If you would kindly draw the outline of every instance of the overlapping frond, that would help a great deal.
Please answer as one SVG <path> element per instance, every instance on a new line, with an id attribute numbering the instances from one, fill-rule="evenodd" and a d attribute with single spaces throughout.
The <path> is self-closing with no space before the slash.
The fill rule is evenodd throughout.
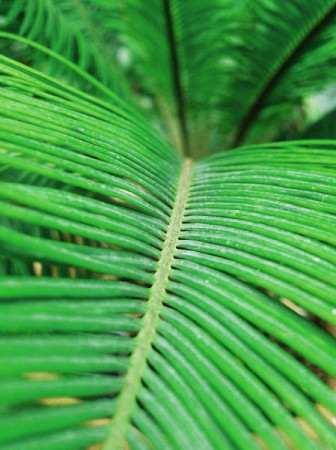
<path id="1" fill-rule="evenodd" d="M 9 10 L 8 21 L 13 30 L 19 29 L 20 33 L 46 45 L 70 59 L 91 73 L 108 86 L 130 93 L 146 114 L 150 115 L 156 126 L 164 126 L 175 147 L 182 153 L 192 154 L 196 157 L 247 142 L 268 141 L 303 123 L 301 103 L 305 97 L 329 84 L 335 84 L 336 0 L 314 0 L 305 8 L 300 0 L 287 0 L 280 3 L 275 0 L 264 0 L 256 2 L 225 0 L 197 1 L 165 0 L 145 1 L 67 0 L 29 1 L 15 0 Z M 66 71 L 68 80 L 75 75 L 52 57 L 47 63 L 44 53 L 36 51 L 34 60 L 38 67 L 50 73 L 62 75 Z"/>
<path id="2" fill-rule="evenodd" d="M 335 342 L 324 327 L 336 324 L 336 286 L 335 277 L 336 141 L 312 141 L 252 146 L 221 153 L 195 163 L 181 159 L 145 122 L 116 105 L 93 99 L 3 57 L 0 126 L 2 171 L 0 184 L 1 246 L 1 283 L 0 390 L 1 394 L 0 443 L 3 450 L 78 449 L 102 442 L 104 450 L 117 449 L 126 445 L 133 449 L 261 449 L 322 449 L 336 447 L 336 436 L 330 419 L 336 412 L 336 397 L 328 383 L 335 374 Z M 35 183 L 35 175 L 43 177 L 44 183 Z"/>
<path id="3" fill-rule="evenodd" d="M 237 37 L 235 33 L 239 26 L 239 13 L 245 1 L 233 2 L 229 0 L 193 1 L 162 0 L 150 1 L 127 0 L 119 2 L 119 12 L 121 20 L 121 38 L 135 59 L 138 79 L 155 98 L 168 131 L 176 147 L 188 154 L 199 155 L 206 154 L 216 141 L 216 129 L 223 116 L 219 110 L 218 106 L 228 79 L 232 75 L 235 63 L 228 54 L 227 43 Z"/>
<path id="4" fill-rule="evenodd" d="M 113 30 L 114 17 L 112 7 L 107 10 L 102 8 L 98 9 L 92 1 L 88 0 L 14 0 L 10 5 L 8 9 L 2 12 L 6 14 L 6 30 L 15 32 L 31 40 L 42 44 L 60 54 L 65 58 L 75 63 L 84 70 L 89 72 L 108 87 L 120 93 L 126 93 L 126 83 L 120 75 L 121 71 L 117 63 L 117 47 Z M 27 47 L 22 44 L 15 49 L 21 52 L 21 58 L 25 61 L 30 61 L 33 66 L 56 77 L 67 81 L 73 85 L 88 88 L 70 69 L 53 58 L 47 59 L 44 53 L 35 49 Z"/>
<path id="5" fill-rule="evenodd" d="M 20 33 L 59 52 L 102 81 L 106 87 L 81 74 L 110 99 L 100 101 L 7 58 L 0 56 L 0 279 L 0 447 L 5 450 L 78 449 L 101 443 L 104 450 L 135 449 L 315 449 L 336 448 L 336 396 L 330 387 L 335 378 L 336 270 L 336 142 L 311 140 L 243 147 L 196 162 L 178 157 L 169 144 L 109 89 L 115 87 L 113 43 L 132 57 L 128 70 L 121 70 L 134 90 L 154 98 L 170 137 L 181 153 L 192 154 L 195 158 L 228 144 L 264 140 L 274 135 L 274 120 L 280 133 L 283 121 L 292 121 L 294 104 L 335 79 L 335 0 L 313 0 L 306 9 L 299 0 L 244 2 L 213 0 L 209 2 L 168 0 L 144 1 L 66 0 L 14 1 L 7 16 L 12 31 L 19 25 Z M 16 49 L 28 63 L 76 84 L 78 75 L 58 58 L 45 59 L 46 52 L 28 53 L 21 42 Z M 335 120 L 332 113 L 301 136 L 309 138 L 328 137 L 322 130 Z"/>
<path id="6" fill-rule="evenodd" d="M 313 0 L 307 8 L 300 0 L 276 1 L 263 0 L 259 2 L 249 2 L 245 30 L 241 35 L 242 40 L 236 53 L 240 61 L 229 95 L 235 95 L 230 114 L 225 125 L 229 127 L 237 127 L 233 146 L 240 144 L 246 140 L 253 142 L 272 139 L 278 133 L 295 119 L 295 107 L 298 107 L 302 98 L 330 84 L 334 84 L 335 76 L 335 65 L 336 1 Z M 230 102 L 225 105 L 230 107 Z"/>
<path id="7" fill-rule="evenodd" d="M 117 14 L 121 21 L 120 38 L 134 57 L 135 77 L 139 86 L 154 96 L 171 138 L 177 147 L 196 156 L 219 150 L 226 146 L 235 146 L 247 140 L 251 142 L 268 140 L 296 121 L 300 111 L 300 103 L 304 97 L 335 81 L 335 0 L 315 0 L 305 9 L 300 1 L 279 2 L 266 0 L 259 2 L 234 2 L 230 0 L 214 0 L 209 3 L 171 0 L 158 0 L 154 2 L 141 2 L 132 0 L 118 3 Z"/>

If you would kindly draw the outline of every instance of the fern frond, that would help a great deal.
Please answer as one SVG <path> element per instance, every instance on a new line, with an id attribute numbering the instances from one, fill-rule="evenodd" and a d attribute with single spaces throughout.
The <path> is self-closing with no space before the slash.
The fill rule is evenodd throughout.
<path id="1" fill-rule="evenodd" d="M 166 141 L 142 120 L 120 106 L 98 100 L 1 56 L 2 83 L 0 123 L 2 178 L 0 189 L 2 272 L 0 296 L 1 327 L 0 360 L 2 415 L 0 419 L 0 440 L 3 450 L 52 448 L 86 448 L 101 441 L 103 450 L 120 449 L 124 444 L 136 449 L 218 448 L 237 449 L 321 449 L 336 447 L 335 432 L 325 413 L 336 414 L 336 396 L 328 384 L 329 377 L 336 375 L 334 338 L 318 323 L 335 325 L 336 211 L 336 141 L 300 141 L 244 147 L 195 162 L 181 159 Z M 51 264 L 64 271 L 57 275 L 14 273 L 7 266 L 11 258 L 28 266 Z M 31 184 L 5 177 L 11 167 L 24 176 L 32 174 Z M 49 184 L 33 184 L 35 173 L 65 186 L 62 191 Z M 52 231 L 70 235 L 71 239 L 57 240 Z"/>
<path id="2" fill-rule="evenodd" d="M 113 37 L 112 29 L 114 21 L 112 8 L 108 11 L 104 10 L 104 25 L 109 20 L 110 28 L 101 28 L 101 12 L 88 0 L 15 0 L 7 13 L 6 21 L 8 30 L 19 34 L 43 45 L 53 50 L 76 64 L 82 69 L 90 73 L 112 90 L 125 94 L 126 85 L 123 81 L 117 62 L 117 45 Z M 29 49 L 28 57 L 34 67 L 70 83 L 75 86 L 86 87 L 76 75 L 55 59 L 46 60 L 46 56 L 37 50 Z"/>
<path id="3" fill-rule="evenodd" d="M 279 130 L 276 125 L 283 122 L 283 131 L 296 120 L 296 112 L 302 99 L 334 80 L 334 67 L 335 1 L 316 0 L 307 8 L 302 8 L 300 1 L 280 3 L 273 1 L 251 2 L 213 1 L 205 6 L 203 2 L 181 2 L 174 0 L 162 0 L 148 3 L 131 0 L 127 2 L 120 2 L 119 13 L 121 21 L 120 38 L 134 57 L 135 79 L 145 91 L 154 96 L 171 138 L 176 147 L 197 157 L 227 146 L 236 146 L 248 138 L 248 142 L 270 140 Z"/>
<path id="4" fill-rule="evenodd" d="M 231 38 L 235 39 L 235 32 L 238 27 L 237 18 L 241 9 L 239 1 L 234 3 L 229 0 L 212 0 L 206 4 L 200 1 L 187 1 L 181 2 L 173 0 L 142 1 L 128 0 L 120 2 L 119 13 L 122 20 L 121 39 L 130 50 L 136 62 L 138 80 L 155 98 L 169 134 L 176 147 L 188 154 L 201 155 L 207 153 L 216 143 L 210 132 L 214 133 L 223 117 L 219 111 L 218 104 L 233 69 L 227 59 L 226 44 L 231 32 Z"/>
<path id="5" fill-rule="evenodd" d="M 335 55 L 336 5 L 335 1 L 313 0 L 306 9 L 300 1 L 270 2 L 265 0 L 260 2 L 249 2 L 250 13 L 245 31 L 242 35 L 243 40 L 237 54 L 241 62 L 231 88 L 233 92 L 238 93 L 234 110 L 228 122 L 228 126 L 238 126 L 233 146 L 239 145 L 248 138 L 249 143 L 264 139 L 269 140 L 274 138 L 274 123 L 279 128 L 279 123 L 288 121 L 296 104 L 305 96 L 317 91 L 323 86 L 334 83 L 335 75 Z"/>

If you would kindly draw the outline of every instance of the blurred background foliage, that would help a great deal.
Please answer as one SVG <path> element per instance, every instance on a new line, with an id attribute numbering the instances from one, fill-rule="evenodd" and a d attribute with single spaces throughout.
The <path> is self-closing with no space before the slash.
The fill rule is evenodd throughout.
<path id="1" fill-rule="evenodd" d="M 197 156 L 197 148 L 203 147 L 202 153 L 209 153 L 243 144 L 310 137 L 326 138 L 334 136 L 336 93 L 336 38 L 335 11 L 322 0 L 315 2 L 302 12 L 302 3 L 297 1 L 278 4 L 269 0 L 256 2 L 227 0 L 202 2 L 115 0 L 3 0 L 0 5 L 0 30 L 17 33 L 58 53 L 92 75 L 114 92 L 130 102 L 158 128 L 166 132 L 175 146 Z M 63 63 L 23 42 L 0 39 L 0 49 L 4 54 L 95 95 L 104 95 Z M 326 125 L 319 126 L 318 136 L 313 123 L 327 115 Z"/>

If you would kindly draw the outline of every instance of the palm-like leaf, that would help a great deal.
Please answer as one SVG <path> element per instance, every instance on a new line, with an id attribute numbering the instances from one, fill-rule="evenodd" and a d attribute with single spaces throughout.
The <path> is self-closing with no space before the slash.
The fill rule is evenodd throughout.
<path id="1" fill-rule="evenodd" d="M 238 53 L 242 61 L 243 70 L 238 71 L 241 75 L 236 77 L 232 88 L 240 92 L 234 113 L 229 124 L 238 125 L 234 145 L 241 144 L 250 135 L 251 141 L 267 136 L 268 128 L 274 129 L 274 120 L 278 125 L 280 120 L 286 120 L 293 110 L 293 104 L 309 93 L 335 81 L 335 25 L 336 5 L 334 0 L 328 1 L 321 0 L 313 1 L 308 8 L 304 8 L 301 2 L 290 0 L 279 3 L 266 0 L 257 3 L 250 2 L 251 14 L 246 28 L 249 32 L 243 42 L 243 51 Z"/>
<path id="2" fill-rule="evenodd" d="M 0 390 L 1 394 L 0 447 L 5 450 L 73 449 L 92 448 L 101 441 L 103 450 L 129 447 L 133 449 L 323 449 L 336 447 L 332 416 L 336 414 L 336 397 L 330 385 L 336 373 L 334 340 L 328 330 L 335 326 L 336 210 L 336 141 L 297 141 L 252 145 L 213 155 L 198 161 L 179 156 L 165 138 L 115 95 L 89 78 L 104 94 L 105 100 L 92 97 L 2 55 L 0 59 L 1 112 L 0 119 L 1 152 L 0 213 L 1 283 Z M 212 46 L 229 22 L 222 21 L 223 11 L 231 11 L 232 29 L 218 51 L 208 53 L 199 43 L 203 6 L 201 2 L 158 2 L 148 11 L 143 3 L 127 1 L 134 14 L 135 28 L 128 28 L 126 18 L 119 36 L 139 61 L 138 80 L 146 80 L 161 109 L 169 110 L 163 121 L 177 121 L 173 127 L 184 150 L 196 153 L 194 148 L 203 132 L 199 126 L 210 123 L 209 140 L 217 142 L 220 118 L 231 116 L 233 127 L 259 103 L 263 90 L 278 69 L 282 80 L 269 98 L 281 91 L 286 93 L 286 105 L 292 103 L 291 79 L 299 63 L 280 69 L 289 56 L 287 45 L 271 67 L 274 74 L 257 82 L 256 68 L 249 87 L 222 67 L 237 67 L 246 57 L 237 36 L 247 30 L 253 14 L 267 13 L 261 33 L 271 34 L 271 18 L 283 11 L 271 2 L 261 1 L 255 12 L 242 4 L 234 10 L 230 1 L 211 2 L 207 15 L 219 28 L 206 38 Z M 230 108 L 222 112 L 218 106 L 234 100 L 218 90 L 221 82 L 227 87 L 236 83 L 252 99 L 234 116 Z M 292 38 L 297 48 L 331 10 L 331 4 L 320 15 L 313 11 L 301 25 L 304 33 Z M 162 19 L 167 23 L 157 44 L 162 50 L 162 64 L 155 72 L 151 66 L 155 53 L 153 26 L 160 30 Z M 232 49 L 231 62 L 219 60 L 224 48 Z M 294 1 L 289 14 L 294 23 L 299 14 Z M 107 2 L 95 0 L 96 7 L 107 7 Z M 286 27 L 282 16 L 274 28 Z M 117 5 L 118 14 L 133 14 Z M 329 19 L 323 33 L 332 30 Z M 246 137 L 252 126 L 246 119 Z M 310 81 L 311 91 L 319 84 Z"/>
<path id="3" fill-rule="evenodd" d="M 96 56 L 90 54 L 91 45 L 81 45 L 83 62 L 77 61 L 84 69 L 91 68 L 89 61 L 100 60 L 95 64 L 120 80 L 120 74 L 114 63 L 120 43 L 126 46 L 134 61 L 129 80 L 130 88 L 150 93 L 154 98 L 166 129 L 175 146 L 181 153 L 186 152 L 198 157 L 226 146 L 235 146 L 247 140 L 251 142 L 267 140 L 296 119 L 295 108 L 304 96 L 334 82 L 335 76 L 335 0 L 314 0 L 308 8 L 303 8 L 300 1 L 287 0 L 281 4 L 267 0 L 249 2 L 233 0 L 213 0 L 205 6 L 201 1 L 158 0 L 154 1 L 120 0 L 113 2 L 102 0 L 47 0 L 40 9 L 35 1 L 15 0 L 9 20 L 19 12 L 26 12 L 20 32 L 69 54 L 78 40 L 86 43 L 93 40 Z M 43 31 L 47 18 L 54 23 L 58 20 L 66 21 L 69 25 L 62 27 L 65 33 L 57 33 L 50 41 Z M 112 66 L 107 64 L 106 48 L 102 48 L 103 38 L 114 41 L 110 51 L 113 56 Z M 37 21 L 32 12 L 37 10 L 46 19 Z M 103 81 L 107 76 L 94 72 Z M 79 27 L 79 35 L 73 34 Z M 141 100 L 143 96 L 134 96 Z"/>
<path id="4" fill-rule="evenodd" d="M 171 137 L 180 151 L 199 156 L 207 153 L 214 137 L 208 133 L 209 127 L 213 132 L 223 116 L 218 112 L 218 107 L 232 70 L 224 56 L 228 52 L 227 39 L 234 39 L 238 27 L 236 23 L 237 14 L 240 10 L 240 3 L 229 0 L 212 0 L 205 3 L 201 1 L 181 1 L 158 0 L 154 2 L 127 1 L 120 1 L 119 13 L 123 19 L 124 26 L 121 31 L 121 39 L 140 63 L 139 68 L 143 71 L 139 75 L 140 83 L 148 83 L 155 97 Z M 229 70 L 223 70 L 227 63 Z"/>
<path id="5" fill-rule="evenodd" d="M 6 4 L 2 12 L 6 13 L 7 28 L 48 47 L 74 62 L 81 68 L 91 73 L 108 87 L 125 94 L 125 86 L 122 82 L 116 59 L 116 52 L 110 52 L 111 31 L 114 21 L 112 11 L 97 10 L 93 2 L 86 0 L 46 0 L 41 1 L 29 0 L 15 0 L 6 11 Z M 47 65 L 45 54 L 35 50 L 30 56 L 33 66 L 44 70 L 61 79 L 65 79 L 70 83 L 87 88 L 83 81 L 77 77 L 75 73 L 55 59 L 49 60 Z M 100 26 L 103 21 L 104 27 Z"/>

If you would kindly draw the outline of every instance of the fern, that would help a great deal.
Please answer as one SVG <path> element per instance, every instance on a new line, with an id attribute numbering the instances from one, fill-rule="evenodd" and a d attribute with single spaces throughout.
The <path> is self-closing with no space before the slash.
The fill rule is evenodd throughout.
<path id="1" fill-rule="evenodd" d="M 111 38 L 110 34 L 113 29 L 113 13 L 107 18 L 105 14 L 104 20 L 107 24 L 103 32 L 99 24 L 102 19 L 101 12 L 96 11 L 94 4 L 87 0 L 43 0 L 39 1 L 31 0 L 20 0 L 12 3 L 6 14 L 7 27 L 12 31 L 16 31 L 30 39 L 45 45 L 76 63 L 81 68 L 91 73 L 99 80 L 112 89 L 120 93 L 124 87 L 121 81 L 116 59 L 116 52 L 111 52 L 109 47 Z M 65 79 L 69 82 L 78 86 L 87 87 L 76 77 L 74 72 L 69 70 L 55 59 L 51 59 L 46 62 L 46 55 L 38 51 L 30 54 L 31 64 L 35 67 L 41 69 L 61 79 Z M 19 19 L 23 16 L 23 20 Z"/>
<path id="2" fill-rule="evenodd" d="M 336 269 L 336 143 L 332 126 L 334 111 L 308 129 L 306 116 L 297 121 L 294 113 L 309 95 L 334 82 L 335 1 L 314 0 L 306 10 L 297 2 L 212 0 L 206 5 L 200 1 L 111 2 L 103 0 L 29 2 L 16 1 L 2 3 L 8 26 L 0 34 L 5 54 L 0 56 L 0 317 L 0 448 L 5 450 L 76 449 L 197 449 L 336 449 L 335 417 L 336 413 L 335 379 Z M 301 139 L 276 142 L 271 140 L 296 128 Z M 116 55 L 124 51 L 131 57 L 127 66 Z"/>

